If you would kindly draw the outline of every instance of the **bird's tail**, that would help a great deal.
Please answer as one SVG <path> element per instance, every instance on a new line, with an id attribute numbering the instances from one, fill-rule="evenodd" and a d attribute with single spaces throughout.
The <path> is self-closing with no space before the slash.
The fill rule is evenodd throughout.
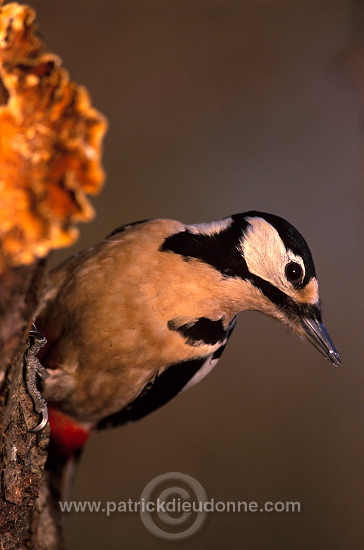
<path id="1" fill-rule="evenodd" d="M 54 499 L 58 501 L 66 501 L 70 499 L 78 465 L 82 452 L 84 446 L 89 437 L 90 432 L 67 415 L 56 409 L 53 405 L 48 405 L 51 433 L 46 467 L 49 477 L 52 494 Z"/>

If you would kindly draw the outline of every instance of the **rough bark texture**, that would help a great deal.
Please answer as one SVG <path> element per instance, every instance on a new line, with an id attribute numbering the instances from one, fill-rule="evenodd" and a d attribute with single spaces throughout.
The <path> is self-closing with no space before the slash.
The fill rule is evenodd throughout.
<path id="1" fill-rule="evenodd" d="M 48 427 L 38 434 L 28 431 L 38 423 L 38 415 L 34 413 L 32 400 L 27 392 L 24 381 L 24 356 L 27 346 L 27 335 L 38 299 L 38 292 L 41 286 L 43 267 L 39 262 L 31 266 L 15 268 L 7 271 L 0 277 L 0 346 L 3 351 L 1 355 L 0 418 L 1 441 L 0 446 L 0 532 L 1 548 L 5 550 L 17 548 L 21 549 L 40 548 L 54 549 L 60 547 L 60 538 L 54 506 L 50 506 L 49 490 L 45 482 L 44 467 L 47 456 L 49 433 Z"/>

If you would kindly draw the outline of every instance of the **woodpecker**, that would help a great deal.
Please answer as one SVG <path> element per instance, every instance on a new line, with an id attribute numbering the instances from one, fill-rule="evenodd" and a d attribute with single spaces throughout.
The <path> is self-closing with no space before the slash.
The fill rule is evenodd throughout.
<path id="1" fill-rule="evenodd" d="M 257 310 L 280 321 L 301 337 L 305 337 L 335 366 L 340 365 L 340 358 L 322 322 L 318 286 L 312 255 L 303 237 L 290 223 L 275 215 L 254 211 L 226 217 L 217 222 L 188 225 L 169 219 L 144 220 L 118 228 L 98 244 L 73 256 L 50 273 L 48 284 L 36 323 L 38 328 L 48 341 L 40 358 L 48 374 L 44 379 L 43 394 L 49 404 L 51 437 L 66 455 L 82 447 L 90 431 L 118 425 L 144 417 L 205 377 L 217 363 L 233 330 L 238 313 L 248 310 Z"/>

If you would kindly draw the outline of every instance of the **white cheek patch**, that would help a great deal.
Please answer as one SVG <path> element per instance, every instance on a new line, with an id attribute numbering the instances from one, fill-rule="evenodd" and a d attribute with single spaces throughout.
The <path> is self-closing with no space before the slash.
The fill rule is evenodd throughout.
<path id="1" fill-rule="evenodd" d="M 296 298 L 296 292 L 291 285 L 286 279 L 285 272 L 286 265 L 291 261 L 297 262 L 303 268 L 303 276 L 304 278 L 305 268 L 302 258 L 296 255 L 290 250 L 287 251 L 284 244 L 281 239 L 278 232 L 272 225 L 262 218 L 246 218 L 250 225 L 247 230 L 240 244 L 240 249 L 243 254 L 249 270 L 251 273 L 269 282 L 292 297 Z"/>

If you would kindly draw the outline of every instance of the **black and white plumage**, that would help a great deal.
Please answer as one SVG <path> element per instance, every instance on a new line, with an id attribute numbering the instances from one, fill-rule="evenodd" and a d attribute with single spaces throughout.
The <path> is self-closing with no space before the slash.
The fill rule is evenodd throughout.
<path id="1" fill-rule="evenodd" d="M 322 323 L 317 279 L 311 253 L 304 239 L 296 229 L 282 218 L 269 214 L 252 211 L 207 224 L 186 225 L 178 221 L 158 219 L 127 225 L 115 231 L 99 244 L 72 257 L 50 274 L 49 283 L 37 325 L 49 342 L 41 360 L 50 374 L 45 381 L 44 394 L 53 406 L 87 428 L 102 428 L 141 418 L 164 404 L 180 392 L 202 379 L 217 363 L 233 330 L 238 312 L 246 310 L 258 310 L 281 321 L 300 336 L 306 336 L 335 366 L 340 364 L 339 356 Z"/>

